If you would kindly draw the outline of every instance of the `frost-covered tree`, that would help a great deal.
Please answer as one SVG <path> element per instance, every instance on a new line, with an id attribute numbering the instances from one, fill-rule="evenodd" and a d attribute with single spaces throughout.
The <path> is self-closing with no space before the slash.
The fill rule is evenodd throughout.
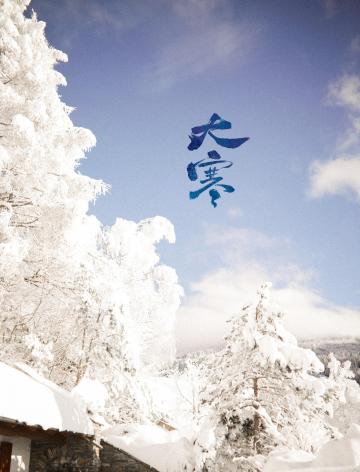
<path id="1" fill-rule="evenodd" d="M 244 308 L 240 315 L 231 320 L 231 331 L 226 339 L 227 347 L 218 355 L 209 380 L 205 402 L 210 403 L 216 412 L 217 423 L 216 434 L 218 442 L 215 461 L 206 461 L 210 470 L 226 471 L 237 470 L 256 470 L 253 456 L 266 454 L 277 445 L 284 445 L 310 450 L 319 446 L 332 431 L 325 421 L 325 417 L 331 410 L 331 399 L 326 382 L 318 374 L 323 371 L 323 365 L 311 350 L 300 348 L 292 335 L 285 330 L 282 323 L 282 315 L 271 309 L 268 296 L 269 286 L 263 286 L 259 293 L 259 301 L 255 304 Z"/>
<path id="2" fill-rule="evenodd" d="M 0 183 L 1 227 L 0 241 L 1 321 L 2 355 L 14 359 L 27 359 L 26 355 L 32 352 L 34 364 L 38 361 L 45 370 L 54 360 L 59 361 L 64 353 L 52 352 L 50 348 L 56 349 L 47 333 L 53 330 L 66 328 L 71 316 L 63 316 L 74 308 L 74 298 L 82 292 L 75 287 L 82 257 L 90 239 L 85 240 L 82 248 L 77 230 L 83 226 L 83 218 L 89 201 L 105 189 L 103 183 L 83 176 L 76 171 L 77 164 L 84 155 L 84 151 L 95 145 L 95 138 L 90 131 L 73 126 L 69 116 L 70 110 L 61 102 L 57 92 L 58 85 L 66 83 L 64 77 L 52 68 L 58 60 L 66 60 L 66 55 L 48 46 L 44 36 L 45 23 L 37 21 L 35 15 L 30 19 L 24 19 L 23 11 L 28 2 L 3 0 L 1 4 L 0 16 L 1 42 L 0 71 L 1 137 L 0 144 L 1 168 Z"/>
<path id="3" fill-rule="evenodd" d="M 161 217 L 142 220 L 137 224 L 133 222 L 118 218 L 113 226 L 105 230 L 104 239 L 106 255 L 118 266 L 121 285 L 126 287 L 123 308 L 127 314 L 129 335 L 135 341 L 132 346 L 135 350 L 132 355 L 136 362 L 136 366 L 151 365 L 161 366 L 170 364 L 175 358 L 175 346 L 174 331 L 175 313 L 178 307 L 182 289 L 177 283 L 177 275 L 174 269 L 164 265 L 158 265 L 159 257 L 156 252 L 154 244 L 165 238 L 171 243 L 175 243 L 175 235 L 173 225 L 166 219 Z"/>
<path id="4" fill-rule="evenodd" d="M 331 425 L 335 426 L 341 434 L 345 434 L 347 431 L 351 423 L 355 423 L 360 424 L 360 385 L 354 380 L 355 374 L 351 369 L 351 365 L 350 361 L 345 361 L 342 363 L 337 359 L 333 353 L 330 353 L 328 357 L 329 381 L 332 387 L 332 391 L 334 399 L 334 411 L 329 421 Z"/>
<path id="5" fill-rule="evenodd" d="M 170 361 L 174 355 L 172 329 L 181 291 L 174 270 L 159 264 L 154 244 L 163 238 L 174 241 L 173 226 L 164 218 L 158 217 L 137 223 L 118 219 L 112 227 L 106 228 L 93 216 L 88 214 L 89 203 L 108 189 L 104 183 L 81 174 L 78 169 L 81 160 L 96 141 L 90 130 L 74 126 L 69 116 L 72 109 L 61 102 L 57 86 L 67 84 L 64 76 L 53 68 L 57 62 L 68 60 L 65 54 L 49 46 L 44 35 L 45 23 L 37 20 L 35 13 L 30 19 L 23 16 L 29 0 L 0 0 L 0 211 L 0 353 L 2 360 L 23 361 L 31 364 L 55 381 L 70 388 L 85 378 L 97 379 L 105 384 L 109 393 L 108 414 L 115 419 L 125 412 L 136 411 L 136 384 L 134 373 L 145 365 L 155 366 Z"/>

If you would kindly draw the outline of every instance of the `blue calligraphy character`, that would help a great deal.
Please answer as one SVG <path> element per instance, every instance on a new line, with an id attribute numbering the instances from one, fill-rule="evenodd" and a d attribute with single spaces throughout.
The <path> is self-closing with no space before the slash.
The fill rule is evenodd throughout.
<path id="1" fill-rule="evenodd" d="M 223 147 L 230 148 L 236 148 L 243 144 L 249 139 L 248 137 L 231 139 L 225 138 L 220 138 L 214 135 L 211 131 L 218 130 L 231 129 L 232 125 L 231 122 L 225 120 L 218 115 L 219 114 L 214 113 L 207 124 L 194 127 L 191 130 L 192 134 L 189 136 L 190 140 L 190 144 L 188 145 L 188 149 L 192 151 L 198 149 L 202 144 L 207 134 L 209 134 L 215 141 L 219 145 Z"/>
<path id="2" fill-rule="evenodd" d="M 194 199 L 198 198 L 200 194 L 209 189 L 210 189 L 209 194 L 211 197 L 211 202 L 215 209 L 217 205 L 216 200 L 221 199 L 220 193 L 215 189 L 211 188 L 215 186 L 222 187 L 225 192 L 231 193 L 235 191 L 234 187 L 224 184 L 219 184 L 223 179 L 223 177 L 217 175 L 221 169 L 230 167 L 234 164 L 230 161 L 223 160 L 219 154 L 215 151 L 211 151 L 207 153 L 210 159 L 207 161 L 203 159 L 194 163 L 191 162 L 187 167 L 188 178 L 192 181 L 195 181 L 199 179 L 197 172 L 197 168 L 203 171 L 204 178 L 198 181 L 204 186 L 197 190 L 189 192 L 190 199 Z M 216 166 L 219 164 L 225 164 L 218 167 Z"/>

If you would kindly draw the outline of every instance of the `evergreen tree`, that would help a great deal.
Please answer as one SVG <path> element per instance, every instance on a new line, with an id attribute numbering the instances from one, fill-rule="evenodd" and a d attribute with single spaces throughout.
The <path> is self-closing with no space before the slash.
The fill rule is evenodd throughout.
<path id="1" fill-rule="evenodd" d="M 226 340 L 227 346 L 218 356 L 211 370 L 212 374 L 208 381 L 207 395 L 204 400 L 210 403 L 216 412 L 216 420 L 217 452 L 215 460 L 206 462 L 210 470 L 224 471 L 231 470 L 256 470 L 256 455 L 267 455 L 276 445 L 284 445 L 310 450 L 318 447 L 333 432 L 324 419 L 331 410 L 331 398 L 327 382 L 318 376 L 323 370 L 323 365 L 312 351 L 298 347 L 295 338 L 284 329 L 282 322 L 282 314 L 272 311 L 268 296 L 269 286 L 263 286 L 259 292 L 259 301 L 254 305 L 245 307 L 239 315 L 231 320 L 231 331 Z"/>

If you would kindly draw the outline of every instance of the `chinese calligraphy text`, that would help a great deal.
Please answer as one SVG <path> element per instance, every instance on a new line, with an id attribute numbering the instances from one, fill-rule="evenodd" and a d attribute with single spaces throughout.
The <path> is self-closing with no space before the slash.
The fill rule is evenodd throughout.
<path id="1" fill-rule="evenodd" d="M 208 152 L 208 159 L 204 158 L 196 162 L 190 162 L 187 167 L 188 180 L 197 181 L 203 186 L 196 190 L 189 193 L 190 199 L 194 199 L 198 198 L 200 194 L 208 190 L 211 198 L 211 203 L 215 209 L 217 206 L 217 200 L 221 198 L 219 189 L 230 194 L 235 191 L 233 186 L 222 183 L 223 177 L 218 174 L 223 169 L 230 168 L 234 163 L 223 159 L 215 149 Z M 191 151 L 199 149 L 208 134 L 219 146 L 232 149 L 237 148 L 248 140 L 248 137 L 240 138 L 221 138 L 213 134 L 212 131 L 230 129 L 232 126 L 231 122 L 225 120 L 215 113 L 214 113 L 207 124 L 191 128 L 190 143 L 187 148 Z"/>

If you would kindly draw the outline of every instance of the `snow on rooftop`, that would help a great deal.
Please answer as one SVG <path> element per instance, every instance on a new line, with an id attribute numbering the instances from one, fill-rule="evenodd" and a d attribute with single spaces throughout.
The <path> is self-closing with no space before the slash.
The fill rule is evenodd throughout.
<path id="1" fill-rule="evenodd" d="M 52 429 L 92 435 L 94 432 L 92 423 L 86 411 L 86 406 L 80 399 L 39 375 L 32 369 L 22 364 L 17 364 L 13 367 L 1 362 L 0 363 L 0 419 L 14 421 L 31 426 L 39 426 L 45 430 Z"/>
<path id="2" fill-rule="evenodd" d="M 114 426 L 103 432 L 103 439 L 110 444 L 126 452 L 147 464 L 153 467 L 160 472 L 176 472 L 185 470 L 193 470 L 195 462 L 194 451 L 191 442 L 178 431 L 167 431 L 155 425 L 142 425 L 127 424 Z"/>

